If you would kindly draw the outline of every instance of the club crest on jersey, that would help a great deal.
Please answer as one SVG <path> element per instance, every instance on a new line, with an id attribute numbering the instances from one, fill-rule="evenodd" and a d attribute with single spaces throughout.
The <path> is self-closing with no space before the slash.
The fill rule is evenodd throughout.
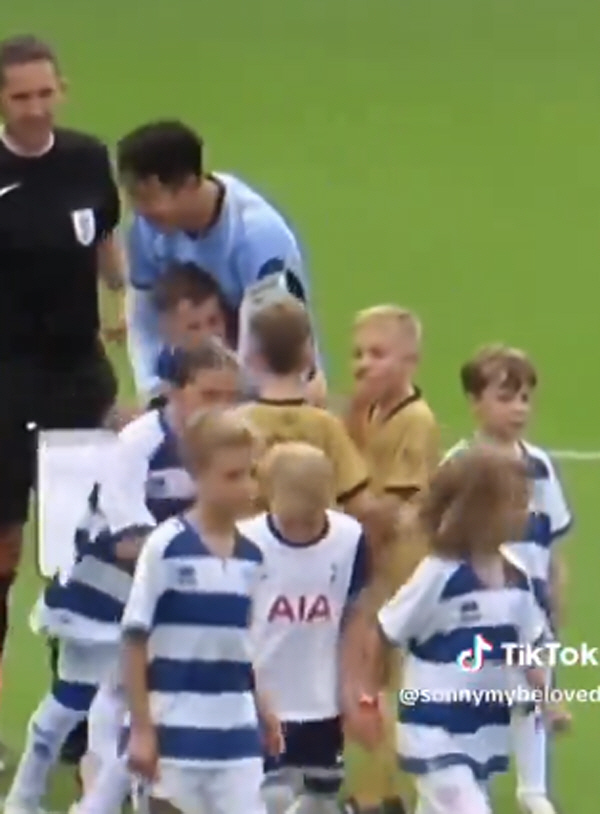
<path id="1" fill-rule="evenodd" d="M 196 586 L 197 582 L 195 570 L 193 566 L 188 566 L 184 565 L 179 567 L 177 571 L 177 581 L 179 586 L 191 588 Z"/>
<path id="2" fill-rule="evenodd" d="M 89 208 L 71 211 L 71 217 L 76 238 L 81 245 L 86 246 L 90 246 L 94 241 L 96 234 L 96 224 L 94 210 Z"/>
<path id="3" fill-rule="evenodd" d="M 481 618 L 480 610 L 476 601 L 464 601 L 460 607 L 460 617 L 462 622 L 472 622 Z"/>
<path id="4" fill-rule="evenodd" d="M 331 608 L 327 596 L 321 594 L 314 596 L 302 595 L 298 597 L 289 597 L 282 595 L 277 596 L 271 606 L 267 617 L 268 622 L 285 621 L 292 623 L 312 623 L 331 620 Z"/>

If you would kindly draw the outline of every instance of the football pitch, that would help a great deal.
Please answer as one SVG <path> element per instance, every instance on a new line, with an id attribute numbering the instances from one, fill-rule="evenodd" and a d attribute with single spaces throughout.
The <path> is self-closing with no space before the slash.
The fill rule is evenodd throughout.
<path id="1" fill-rule="evenodd" d="M 448 442 L 469 427 L 457 380 L 458 366 L 477 344 L 501 339 L 528 349 L 541 373 L 540 399 L 532 439 L 555 450 L 600 451 L 598 426 L 600 323 L 600 5 L 590 0 L 169 0 L 82 2 L 78 0 L 22 0 L 2 4 L 0 36 L 31 31 L 51 40 L 60 52 L 71 87 L 64 121 L 114 140 L 127 129 L 152 117 L 179 117 L 198 127 L 207 141 L 210 167 L 238 173 L 278 203 L 295 223 L 308 248 L 317 311 L 332 381 L 342 392 L 348 380 L 349 324 L 354 310 L 383 300 L 414 307 L 424 320 L 426 344 L 421 384 L 441 420 Z M 594 551 L 600 537 L 600 452 L 596 459 L 563 461 L 561 469 L 577 519 L 574 535 L 567 542 L 570 579 L 564 640 L 600 646 L 600 553 Z M 25 723 L 47 682 L 45 647 L 28 630 L 27 617 L 38 589 L 32 541 L 15 594 L 6 673 L 0 708 L 0 731 L 16 752 L 23 740 Z M 551 774 L 566 812 L 596 814 L 600 705 L 573 703 L 574 731 L 556 746 Z M 600 669 L 571 667 L 559 677 L 563 687 L 589 689 L 600 685 Z M 54 782 L 48 806 L 64 812 L 73 791 L 63 771 Z M 512 781 L 498 784 L 499 814 L 515 812 Z M 126 361 L 120 354 L 124 397 L 131 397 Z"/>

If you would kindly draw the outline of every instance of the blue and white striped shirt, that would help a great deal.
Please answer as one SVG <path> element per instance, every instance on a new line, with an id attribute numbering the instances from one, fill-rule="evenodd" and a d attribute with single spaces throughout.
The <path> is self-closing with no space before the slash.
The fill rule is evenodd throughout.
<path id="1" fill-rule="evenodd" d="M 379 612 L 379 622 L 384 636 L 392 645 L 406 650 L 404 666 L 404 692 L 399 695 L 399 737 L 403 745 L 401 761 L 407 772 L 424 774 L 456 765 L 467 765 L 479 780 L 486 780 L 489 775 L 507 770 L 510 747 L 510 705 L 505 694 L 516 688 L 517 669 L 506 666 L 505 644 L 534 644 L 543 629 L 543 616 L 535 600 L 529 579 L 507 553 L 506 560 L 512 576 L 501 589 L 485 586 L 467 561 L 444 560 L 434 556 L 426 557 L 409 581 Z M 460 655 L 473 649 L 476 635 L 483 636 L 492 648 L 476 671 L 465 671 L 456 663 Z M 412 692 L 413 704 L 402 704 L 406 689 Z M 472 693 L 487 692 L 487 696 Z"/>
<path id="2" fill-rule="evenodd" d="M 254 676 L 251 658 L 250 630 L 252 598 L 258 581 L 263 557 L 258 547 L 243 536 L 238 537 L 233 555 L 225 560 L 212 554 L 188 519 L 181 517 L 168 520 L 150 535 L 137 563 L 132 589 L 122 621 L 123 634 L 143 631 L 148 634 L 148 681 L 152 719 L 156 727 L 161 760 L 172 764 L 214 766 L 261 757 L 262 751 L 254 693 Z"/>
<path id="3" fill-rule="evenodd" d="M 170 427 L 165 412 L 150 411 L 124 428 L 107 461 L 107 468 L 90 496 L 89 505 L 76 534 L 77 559 L 66 582 L 53 581 L 45 591 L 42 602 L 37 609 L 39 627 L 53 635 L 86 643 L 117 642 L 120 634 L 119 624 L 132 582 L 131 574 L 116 560 L 116 545 L 123 537 L 147 534 L 156 524 L 188 508 L 195 495 L 193 480 L 181 464 L 176 437 Z"/>

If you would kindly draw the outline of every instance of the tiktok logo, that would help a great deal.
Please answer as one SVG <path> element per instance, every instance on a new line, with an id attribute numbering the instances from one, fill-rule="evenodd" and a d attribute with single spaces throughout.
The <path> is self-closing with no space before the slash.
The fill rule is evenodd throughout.
<path id="1" fill-rule="evenodd" d="M 456 660 L 459 667 L 465 672 L 474 673 L 479 671 L 483 668 L 485 658 L 484 654 L 493 651 L 493 645 L 489 642 L 480 634 L 475 634 L 473 642 L 473 647 L 465 650 L 460 653 Z"/>

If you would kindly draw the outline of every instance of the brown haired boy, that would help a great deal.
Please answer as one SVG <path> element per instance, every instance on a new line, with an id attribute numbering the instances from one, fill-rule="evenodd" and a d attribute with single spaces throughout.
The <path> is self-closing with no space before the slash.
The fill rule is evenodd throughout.
<path id="1" fill-rule="evenodd" d="M 537 372 L 529 357 L 521 350 L 498 344 L 484 347 L 462 366 L 460 373 L 461 384 L 472 411 L 476 428 L 475 439 L 461 441 L 448 454 L 448 458 L 457 455 L 476 442 L 490 444 L 504 449 L 516 458 L 525 462 L 528 468 L 530 489 L 529 524 L 524 539 L 511 543 L 511 548 L 523 564 L 532 580 L 537 599 L 546 616 L 549 634 L 555 636 L 563 590 L 564 570 L 555 542 L 568 531 L 572 519 L 557 475 L 547 452 L 522 440 L 530 418 L 532 396 L 538 381 Z M 548 798 L 547 757 L 547 734 L 536 712 L 532 711 L 526 715 L 514 716 L 514 746 L 517 774 L 517 795 L 520 806 L 528 814 L 554 814 L 555 808 Z"/>
<path id="2" fill-rule="evenodd" d="M 360 509 L 368 483 L 365 463 L 347 433 L 342 421 L 325 410 L 306 402 L 303 375 L 313 365 L 313 356 L 309 315 L 301 303 L 291 296 L 286 299 L 268 306 L 254 315 L 251 320 L 252 351 L 249 355 L 249 365 L 258 382 L 259 398 L 240 409 L 258 431 L 268 448 L 279 442 L 302 441 L 321 449 L 331 461 L 335 471 L 336 501 L 353 514 Z"/>

